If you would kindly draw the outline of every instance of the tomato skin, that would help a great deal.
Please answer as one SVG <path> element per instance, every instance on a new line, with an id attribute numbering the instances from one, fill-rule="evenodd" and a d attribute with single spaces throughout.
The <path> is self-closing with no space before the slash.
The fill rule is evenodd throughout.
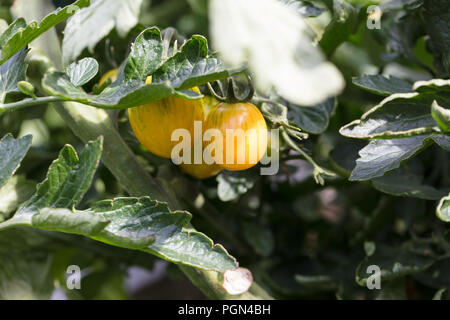
<path id="1" fill-rule="evenodd" d="M 194 162 L 194 158 L 192 155 L 192 160 L 191 164 L 183 164 L 179 165 L 180 169 L 185 173 L 197 179 L 206 179 L 216 175 L 223 170 L 219 165 L 215 164 L 205 164 L 207 163 L 195 164 Z M 214 107 L 221 102 L 213 97 L 209 96 L 205 96 L 203 99 L 204 104 L 205 118 Z M 202 142 L 203 149 L 206 145 L 206 142 Z M 201 160 L 204 162 L 204 159 Z"/>
<path id="2" fill-rule="evenodd" d="M 221 102 L 214 97 L 212 96 L 204 96 L 203 101 L 204 101 L 205 111 L 205 118 L 207 117 L 211 110 L 213 110 L 217 105 L 221 103 Z"/>
<path id="3" fill-rule="evenodd" d="M 141 106 L 130 108 L 128 110 L 130 124 L 137 138 L 143 146 L 156 155 L 166 158 L 171 158 L 172 150 L 180 141 L 171 141 L 171 137 L 174 130 L 179 129 L 185 129 L 189 131 L 192 137 L 194 137 L 194 121 L 204 121 L 204 104 L 202 99 L 192 100 L 171 97 L 152 102 Z M 193 91 L 200 93 L 199 88 L 192 88 Z"/>
<path id="4" fill-rule="evenodd" d="M 205 179 L 214 176 L 224 169 L 219 166 L 215 164 L 213 164 L 209 165 L 205 163 L 201 163 L 203 164 L 182 164 L 179 166 L 182 171 L 187 174 L 197 179 Z"/>
<path id="5" fill-rule="evenodd" d="M 114 82 L 117 78 L 118 69 L 117 68 L 109 71 L 102 76 L 98 84 L 100 86 L 109 79 L 111 79 L 111 82 Z"/>
<path id="6" fill-rule="evenodd" d="M 220 103 L 210 111 L 205 121 L 204 130 L 213 129 L 218 129 L 221 133 L 223 138 L 222 145 L 217 141 L 212 142 L 217 150 L 222 150 L 222 163 L 216 154 L 215 158 L 220 167 L 225 169 L 235 171 L 244 170 L 252 167 L 261 160 L 266 151 L 268 143 L 268 132 L 266 123 L 263 116 L 257 107 L 250 103 L 236 103 L 232 104 L 224 103 Z M 248 134 L 253 128 L 255 133 L 236 137 L 233 150 L 231 145 L 227 146 L 227 129 L 241 129 Z M 234 158 L 231 163 L 227 163 L 227 154 L 232 155 L 234 150 Z"/>

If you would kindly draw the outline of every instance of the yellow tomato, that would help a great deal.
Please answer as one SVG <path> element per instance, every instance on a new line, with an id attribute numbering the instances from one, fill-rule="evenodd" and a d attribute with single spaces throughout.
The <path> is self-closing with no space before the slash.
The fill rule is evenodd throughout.
<path id="1" fill-rule="evenodd" d="M 193 154 L 191 164 L 181 164 L 180 169 L 187 174 L 197 179 L 205 179 L 213 176 L 217 174 L 224 169 L 216 164 L 206 164 L 202 158 L 202 164 L 195 164 Z M 216 105 L 220 103 L 218 100 L 211 96 L 206 96 L 203 98 L 205 114 L 205 118 L 209 113 Z M 206 145 L 203 141 L 202 145 L 205 147 Z"/>
<path id="2" fill-rule="evenodd" d="M 109 79 L 113 82 L 117 79 L 117 75 L 118 69 L 112 69 L 102 76 L 98 84 L 100 86 Z"/>
<path id="3" fill-rule="evenodd" d="M 213 155 L 217 164 L 223 168 L 234 171 L 243 170 L 250 168 L 260 161 L 266 152 L 268 141 L 268 132 L 266 123 L 263 116 L 257 107 L 250 103 L 236 103 L 232 104 L 224 103 L 220 103 L 210 111 L 205 121 L 204 130 L 213 129 L 218 129 L 222 139 L 215 137 L 212 138 Z"/>
<path id="4" fill-rule="evenodd" d="M 143 146 L 156 155 L 166 158 L 171 158 L 172 150 L 180 141 L 171 141 L 172 133 L 177 129 L 187 129 L 192 137 L 194 137 L 194 121 L 204 121 L 204 103 L 202 99 L 192 100 L 171 97 L 159 100 L 140 106 L 128 109 L 129 118 L 131 126 L 137 138 Z M 200 94 L 199 89 L 197 87 L 190 89 Z"/>
<path id="5" fill-rule="evenodd" d="M 197 179 L 204 179 L 209 178 L 217 174 L 224 169 L 221 168 L 221 167 L 215 164 L 209 165 L 205 163 L 201 163 L 203 164 L 182 164 L 180 165 L 180 169 L 187 174 Z"/>
<path id="6" fill-rule="evenodd" d="M 220 103 L 221 102 L 214 97 L 212 96 L 204 96 L 203 101 L 204 101 L 205 111 L 205 116 L 206 118 L 210 111 Z"/>

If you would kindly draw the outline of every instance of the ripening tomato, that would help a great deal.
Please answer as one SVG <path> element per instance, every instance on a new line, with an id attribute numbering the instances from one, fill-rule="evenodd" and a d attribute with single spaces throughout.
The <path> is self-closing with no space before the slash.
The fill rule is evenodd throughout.
<path id="1" fill-rule="evenodd" d="M 156 155 L 166 158 L 171 158 L 172 150 L 180 141 L 171 141 L 172 133 L 177 129 L 187 129 L 192 137 L 194 137 L 194 121 L 203 121 L 204 117 L 204 104 L 202 99 L 192 100 L 171 97 L 159 100 L 140 106 L 128 109 L 129 118 L 131 126 L 137 138 L 143 146 Z M 199 88 L 192 88 L 193 91 L 200 93 Z"/>
<path id="2" fill-rule="evenodd" d="M 118 69 L 112 69 L 102 76 L 98 84 L 100 86 L 109 79 L 113 82 L 117 79 L 117 75 Z"/>
<path id="3" fill-rule="evenodd" d="M 217 105 L 221 103 L 221 102 L 214 97 L 212 96 L 204 96 L 203 98 L 205 109 L 205 117 L 207 117 L 211 110 L 215 108 Z"/>
<path id="4" fill-rule="evenodd" d="M 266 152 L 268 141 L 268 131 L 266 123 L 263 116 L 257 107 L 250 103 L 220 103 L 210 111 L 205 121 L 204 130 L 213 129 L 217 129 L 220 133 L 221 138 L 213 136 L 211 146 L 215 150 L 211 152 L 217 164 L 223 168 L 234 171 L 243 170 L 250 168 L 260 161 Z"/>
<path id="5" fill-rule="evenodd" d="M 211 164 L 211 165 L 204 163 L 200 164 L 196 164 L 192 163 L 193 164 L 182 164 L 179 166 L 182 171 L 197 179 L 204 179 L 209 178 L 217 174 L 224 169 L 215 164 Z"/>
<path id="6" fill-rule="evenodd" d="M 180 169 L 187 174 L 197 179 L 205 179 L 213 176 L 217 174 L 224 169 L 219 166 L 220 165 L 214 164 L 209 164 L 205 163 L 203 158 L 201 164 L 195 164 L 193 154 L 192 155 L 192 160 L 190 164 L 184 164 L 184 163 L 180 165 Z M 203 99 L 204 102 L 205 118 L 209 113 L 216 105 L 221 103 L 213 97 L 209 96 L 205 96 Z M 203 142 L 203 148 L 207 145 Z"/>

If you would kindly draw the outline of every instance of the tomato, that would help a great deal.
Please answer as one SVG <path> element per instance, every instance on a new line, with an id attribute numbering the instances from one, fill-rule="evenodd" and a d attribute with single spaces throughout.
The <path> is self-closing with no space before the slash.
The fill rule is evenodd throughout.
<path id="1" fill-rule="evenodd" d="M 205 117 L 207 117 L 211 110 L 215 108 L 219 103 L 220 105 L 220 101 L 215 98 L 216 97 L 210 96 L 204 96 L 203 101 L 204 101 L 205 111 Z"/>
<path id="2" fill-rule="evenodd" d="M 100 86 L 109 79 L 113 82 L 117 79 L 117 75 L 118 69 L 112 69 L 102 76 L 98 84 Z"/>
<path id="3" fill-rule="evenodd" d="M 206 119 L 204 126 L 205 131 L 209 129 L 218 129 L 222 137 L 222 143 L 217 139 L 213 137 L 212 145 L 214 149 L 213 156 L 219 166 L 226 169 L 235 171 L 248 169 L 252 167 L 261 160 L 266 151 L 268 143 L 268 132 L 266 123 L 263 116 L 257 107 L 250 103 L 220 103 L 211 110 Z M 230 135 L 227 140 L 227 130 Z"/>
<path id="4" fill-rule="evenodd" d="M 217 174 L 224 169 L 215 164 L 209 165 L 205 163 L 201 163 L 203 164 L 182 164 L 179 166 L 182 171 L 191 176 L 197 179 L 204 179 L 209 178 Z"/>
<path id="5" fill-rule="evenodd" d="M 171 97 L 152 102 L 141 106 L 128 109 L 129 119 L 132 128 L 137 138 L 143 146 L 156 155 L 166 158 L 171 158 L 172 150 L 180 141 L 171 141 L 172 133 L 177 129 L 187 129 L 193 138 L 194 136 L 194 121 L 204 121 L 204 103 L 202 99 L 192 100 Z M 199 88 L 192 88 L 193 91 L 200 93 Z"/>
<path id="6" fill-rule="evenodd" d="M 194 158 L 192 157 L 191 164 L 181 164 L 180 169 L 187 174 L 197 179 L 205 179 L 213 176 L 217 174 L 224 169 L 219 166 L 220 165 L 214 164 L 208 164 L 204 163 L 198 164 L 194 164 Z M 210 110 L 212 110 L 216 105 L 221 103 L 213 97 L 209 96 L 205 96 L 203 99 L 204 103 L 205 117 L 209 114 Z M 206 145 L 203 141 L 202 145 L 205 147 Z"/>

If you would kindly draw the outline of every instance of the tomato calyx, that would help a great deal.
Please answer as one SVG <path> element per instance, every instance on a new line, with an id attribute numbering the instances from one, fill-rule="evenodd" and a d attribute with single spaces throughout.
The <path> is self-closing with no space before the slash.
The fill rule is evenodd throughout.
<path id="1" fill-rule="evenodd" d="M 253 85 L 252 86 L 250 75 L 246 74 L 247 85 L 248 87 L 248 91 L 247 95 L 243 97 L 239 97 L 236 93 L 237 87 L 235 80 L 230 76 L 226 81 L 226 88 L 224 89 L 223 83 L 219 81 L 214 82 L 214 83 L 220 92 L 220 95 L 216 92 L 211 83 L 207 84 L 209 90 L 212 96 L 216 98 L 218 101 L 223 102 L 230 104 L 241 103 L 249 102 L 253 97 L 255 92 Z"/>

